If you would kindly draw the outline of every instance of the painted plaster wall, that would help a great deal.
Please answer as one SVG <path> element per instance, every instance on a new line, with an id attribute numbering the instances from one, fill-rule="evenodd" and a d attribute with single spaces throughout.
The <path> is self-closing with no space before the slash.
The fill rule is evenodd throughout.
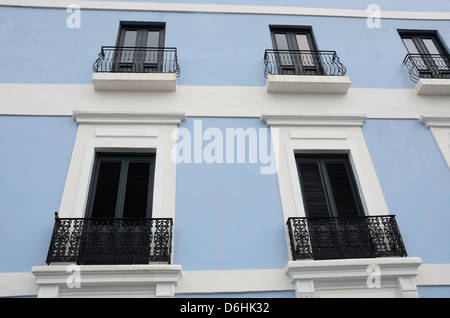
<path id="1" fill-rule="evenodd" d="M 212 163 L 194 163 L 194 153 L 191 163 L 178 163 L 177 170 L 176 207 L 174 237 L 174 263 L 183 265 L 183 270 L 222 270 L 282 268 L 288 260 L 288 254 L 285 236 L 283 217 L 276 174 L 261 174 L 260 167 L 265 166 L 258 158 L 258 162 L 252 164 L 247 157 L 244 163 L 237 163 L 237 141 L 235 147 L 235 163 Z M 211 127 L 219 129 L 225 137 L 227 129 L 266 129 L 270 139 L 270 131 L 259 119 L 231 118 L 189 118 L 179 126 L 191 132 L 192 140 L 199 137 L 195 130 L 195 124 L 201 122 L 203 131 Z M 202 143 L 205 148 L 212 141 L 206 140 Z M 248 143 L 245 149 L 250 149 Z"/>
<path id="2" fill-rule="evenodd" d="M 74 143 L 77 127 L 70 117 L 38 117 L 16 116 L 0 116 L 0 272 L 27 272 L 35 265 L 44 265 L 54 222 L 54 212 L 58 210 Z"/>
<path id="3" fill-rule="evenodd" d="M 383 120 L 371 119 L 366 121 L 362 129 L 388 208 L 391 214 L 395 214 L 404 240 L 407 248 L 408 256 L 420 256 L 424 264 L 429 263 L 450 263 L 450 251 L 447 244 L 450 240 L 450 216 L 447 211 L 450 204 L 450 171 L 429 129 L 415 120 Z"/>
<path id="4" fill-rule="evenodd" d="M 419 288 L 418 286 L 419 293 L 419 297 L 424 298 L 450 298 L 450 287 L 448 286 L 420 286 Z"/>
<path id="5" fill-rule="evenodd" d="M 407 52 L 396 29 L 427 29 L 438 30 L 445 43 L 450 43 L 450 21 L 381 20 L 381 28 L 368 28 L 364 18 L 319 17 L 268 15 L 144 12 L 83 10 L 80 15 L 81 27 L 70 29 L 65 25 L 70 13 L 60 9 L 41 9 L 0 7 L 0 40 L 3 45 L 0 51 L 0 83 L 34 83 L 91 84 L 92 66 L 98 55 L 102 45 L 115 45 L 120 21 L 166 21 L 166 46 L 177 48 L 181 74 L 177 85 L 240 86 L 265 86 L 263 57 L 265 49 L 272 48 L 269 29 L 269 24 L 302 25 L 312 25 L 319 50 L 335 50 L 346 67 L 352 82 L 352 87 L 377 88 L 413 88 L 414 83 L 410 81 L 402 62 Z"/>

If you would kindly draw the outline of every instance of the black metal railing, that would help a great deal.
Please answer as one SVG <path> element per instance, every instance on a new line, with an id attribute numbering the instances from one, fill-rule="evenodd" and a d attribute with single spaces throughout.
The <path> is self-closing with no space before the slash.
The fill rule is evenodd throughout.
<path id="1" fill-rule="evenodd" d="M 403 63 L 408 70 L 410 79 L 414 82 L 416 82 L 421 78 L 450 78 L 450 54 L 407 54 L 403 62 Z"/>
<path id="2" fill-rule="evenodd" d="M 367 258 L 380 257 L 403 257 L 407 256 L 406 250 L 394 215 L 384 216 L 346 217 L 316 217 L 312 218 L 302 217 L 292 217 L 287 220 L 287 226 L 289 235 L 291 252 L 293 260 L 310 259 L 318 260 L 329 259 Z"/>
<path id="3" fill-rule="evenodd" d="M 177 52 L 176 48 L 128 47 L 124 47 L 102 46 L 101 50 L 98 57 L 93 66 L 93 72 L 116 72 L 139 73 L 175 73 L 178 77 L 180 74 L 180 68 L 178 63 Z"/>
<path id="4" fill-rule="evenodd" d="M 346 75 L 346 68 L 340 61 L 335 51 L 315 51 L 293 50 L 280 50 L 266 49 L 264 57 L 265 67 L 264 74 L 266 78 L 269 74 L 280 75 L 322 75 L 329 76 L 333 75 L 342 76 Z"/>
<path id="5" fill-rule="evenodd" d="M 121 219 L 113 218 L 60 218 L 56 217 L 46 262 L 47 264 L 59 262 L 74 262 L 78 264 L 147 264 L 151 262 L 159 262 L 170 263 L 171 259 L 172 235 L 172 219 L 168 218 L 125 218 Z"/>

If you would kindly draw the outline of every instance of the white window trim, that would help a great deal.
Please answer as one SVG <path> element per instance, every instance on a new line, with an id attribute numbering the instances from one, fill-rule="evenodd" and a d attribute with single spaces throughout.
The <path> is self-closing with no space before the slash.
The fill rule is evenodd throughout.
<path id="1" fill-rule="evenodd" d="M 85 214 L 94 163 L 95 162 L 96 152 L 137 152 L 154 153 L 156 154 L 155 163 L 154 188 L 152 208 L 152 217 L 158 218 L 164 216 L 161 210 L 162 194 L 162 184 L 164 160 L 163 154 L 164 152 L 164 146 L 162 142 L 128 141 L 99 141 L 95 140 L 88 143 L 86 147 L 85 154 L 83 161 L 81 174 L 73 212 L 73 218 L 82 218 Z"/>
<path id="2" fill-rule="evenodd" d="M 285 187 L 279 191 L 288 191 L 284 184 L 290 180 L 291 190 L 296 211 L 282 209 L 286 220 L 289 217 L 305 217 L 305 213 L 295 157 L 295 153 L 325 153 L 348 154 L 364 209 L 365 215 L 390 215 L 387 208 L 366 144 L 361 129 L 367 115 L 356 114 L 348 115 L 337 114 L 325 115 L 315 115 L 266 113 L 261 116 L 261 120 L 271 127 L 271 130 L 278 129 L 278 133 L 272 133 L 272 136 L 280 136 L 281 140 L 272 140 L 274 148 L 280 149 L 284 143 L 288 168 L 287 173 L 280 170 L 278 174 L 280 186 Z M 282 202 L 284 207 L 290 207 L 289 202 Z M 282 164 L 278 163 L 279 170 Z"/>
<path id="3" fill-rule="evenodd" d="M 77 136 L 60 207 L 60 217 L 81 218 L 85 215 L 95 157 L 96 152 L 131 152 L 156 153 L 152 217 L 156 218 L 163 217 L 174 217 L 175 195 L 174 191 L 164 190 L 168 183 L 175 183 L 175 179 L 166 181 L 164 174 L 175 169 L 176 164 L 167 153 L 176 142 L 173 138 L 173 132 L 185 118 L 185 113 L 132 111 L 89 111 L 75 110 L 72 116 L 79 126 Z M 169 127 L 170 134 L 163 125 Z M 172 202 L 166 202 L 169 197 Z M 166 208 L 169 203 L 171 209 Z M 175 173 L 171 177 L 175 178 Z"/>
<path id="4" fill-rule="evenodd" d="M 306 217 L 295 157 L 295 153 L 347 153 L 351 164 L 363 206 L 365 215 L 390 215 L 387 207 L 361 129 L 367 115 L 315 115 L 270 113 L 261 115 L 261 120 L 271 127 L 272 145 L 275 151 L 285 148 L 286 152 L 279 151 L 277 166 L 281 200 L 285 221 L 289 217 Z M 346 297 L 418 297 L 415 278 L 418 273 L 418 269 L 422 262 L 420 258 L 413 257 L 403 258 L 394 257 L 390 258 L 347 259 L 333 260 L 310 260 L 288 261 L 284 269 L 286 274 L 290 279 L 296 293 L 296 297 L 334 297 L 342 295 L 343 289 Z M 379 287 L 371 290 L 367 283 L 370 273 L 370 266 L 375 266 L 380 272 L 383 282 Z M 286 242 L 290 242 L 286 230 Z"/>
<path id="5" fill-rule="evenodd" d="M 290 177 L 292 182 L 292 186 L 294 194 L 295 204 L 298 217 L 304 217 L 306 216 L 297 168 L 295 157 L 295 154 L 301 153 L 340 154 L 348 154 L 351 167 L 355 176 L 355 180 L 357 185 L 364 211 L 366 215 L 374 215 L 389 214 L 384 211 L 378 211 L 374 203 L 374 200 L 369 186 L 365 176 L 363 164 L 358 153 L 356 145 L 350 141 L 335 140 L 331 141 L 327 140 L 311 140 L 307 141 L 295 141 L 286 143 L 286 149 L 289 166 Z"/>
<path id="6" fill-rule="evenodd" d="M 450 116 L 437 114 L 433 115 L 424 114 L 419 117 L 419 122 L 429 128 L 450 170 Z"/>
<path id="7" fill-rule="evenodd" d="M 178 125 L 185 119 L 184 113 L 127 111 L 73 111 L 73 117 L 79 126 L 59 212 L 61 217 L 81 218 L 85 215 L 96 152 L 123 152 L 156 153 L 152 218 L 175 218 L 175 174 L 176 164 L 166 152 L 177 143 L 173 138 Z M 38 287 L 38 297 L 168 297 L 174 297 L 176 286 L 182 274 L 181 265 L 161 264 L 135 265 L 97 265 L 53 264 L 49 266 L 33 266 L 32 271 Z M 68 282 L 73 273 L 78 275 L 79 287 L 73 288 Z"/>

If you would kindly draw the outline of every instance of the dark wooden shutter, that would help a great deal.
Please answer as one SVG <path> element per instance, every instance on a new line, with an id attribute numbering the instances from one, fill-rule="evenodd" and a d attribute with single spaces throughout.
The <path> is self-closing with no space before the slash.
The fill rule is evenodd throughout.
<path id="1" fill-rule="evenodd" d="M 346 216 L 356 216 L 363 215 L 359 196 L 353 174 L 346 155 L 297 155 L 296 158 L 301 188 L 306 214 L 309 217 Z"/>
<path id="2" fill-rule="evenodd" d="M 325 217 L 329 216 L 329 210 L 330 210 L 320 170 L 319 160 L 315 158 L 297 160 L 298 171 L 301 185 L 304 204 L 306 210 L 307 216 L 314 217 Z"/>
<path id="3" fill-rule="evenodd" d="M 336 210 L 334 214 L 337 216 L 356 216 L 361 215 L 356 190 L 353 183 L 351 171 L 348 170 L 346 161 L 342 160 L 341 162 L 324 162 L 324 167 L 326 167 L 327 171 L 330 188 L 330 196 L 333 195 L 334 206 Z"/>
<path id="4" fill-rule="evenodd" d="M 87 215 L 88 217 L 131 218 L 150 218 L 151 216 L 153 185 L 155 162 L 155 156 L 152 154 L 118 154 L 100 153 L 97 154 L 93 177 L 89 197 Z"/>
<path id="5" fill-rule="evenodd" d="M 124 200 L 123 215 L 125 217 L 146 217 L 149 197 L 149 183 L 151 167 L 151 162 L 147 161 L 137 162 L 128 162 L 128 170 L 125 194 Z"/>
<path id="6" fill-rule="evenodd" d="M 92 210 L 91 217 L 115 217 L 118 195 L 120 180 L 122 166 L 122 162 L 119 160 L 114 161 L 98 161 L 96 175 L 93 180 L 94 184 L 93 187 L 94 189 L 92 194 L 93 198 Z"/>

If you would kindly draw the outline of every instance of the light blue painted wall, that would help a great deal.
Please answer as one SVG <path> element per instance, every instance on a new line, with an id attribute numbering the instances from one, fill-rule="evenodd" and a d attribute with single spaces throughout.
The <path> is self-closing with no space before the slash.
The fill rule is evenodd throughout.
<path id="1" fill-rule="evenodd" d="M 450 202 L 450 171 L 429 129 L 415 120 L 380 120 L 372 119 L 366 121 L 362 129 L 389 211 L 396 216 L 406 247 L 409 256 L 422 258 L 423 263 L 450 263 L 450 250 L 448 246 L 450 239 L 450 216 L 449 212 Z"/>
<path id="2" fill-rule="evenodd" d="M 32 266 L 39 265 L 44 265 L 50 241 L 54 220 L 54 212 L 58 210 L 60 203 L 74 143 L 77 127 L 76 123 L 69 117 L 36 117 L 0 116 L 0 272 L 29 272 Z"/>
<path id="3" fill-rule="evenodd" d="M 182 265 L 184 270 L 227 270 L 250 269 L 271 269 L 282 268 L 288 260 L 288 253 L 278 183 L 276 174 L 261 174 L 260 167 L 265 165 L 259 159 L 257 163 L 251 163 L 246 159 L 245 163 L 181 163 L 177 164 L 176 209 L 174 232 L 174 263 Z M 203 132 L 210 127 L 218 128 L 225 137 L 227 128 L 260 129 L 269 130 L 259 119 L 229 118 L 190 118 L 181 124 L 180 128 L 190 131 L 192 140 L 198 138 L 199 134 L 194 134 L 196 121 L 201 121 Z M 204 148 L 211 141 L 203 141 Z"/>
<path id="4" fill-rule="evenodd" d="M 450 298 L 450 286 L 419 286 L 418 289 L 420 298 Z"/>
<path id="5" fill-rule="evenodd" d="M 65 10 L 0 7 L 0 69 L 0 83 L 57 83 L 90 84 L 92 76 L 92 66 L 97 57 L 102 45 L 115 45 L 120 20 L 143 21 L 163 21 L 167 23 L 166 46 L 177 47 L 181 73 L 178 85 L 249 86 L 265 86 L 263 55 L 265 50 L 272 47 L 269 30 L 269 24 L 312 25 L 319 50 L 335 50 L 346 67 L 354 87 L 395 88 L 412 88 L 415 84 L 410 81 L 402 62 L 407 52 L 398 35 L 397 28 L 416 29 L 437 29 L 445 43 L 450 46 L 450 21 L 381 20 L 381 28 L 368 29 L 365 18 L 342 18 L 260 15 L 180 13 L 82 10 L 81 15 L 81 28 L 70 29 L 65 25 L 69 14 Z"/>

